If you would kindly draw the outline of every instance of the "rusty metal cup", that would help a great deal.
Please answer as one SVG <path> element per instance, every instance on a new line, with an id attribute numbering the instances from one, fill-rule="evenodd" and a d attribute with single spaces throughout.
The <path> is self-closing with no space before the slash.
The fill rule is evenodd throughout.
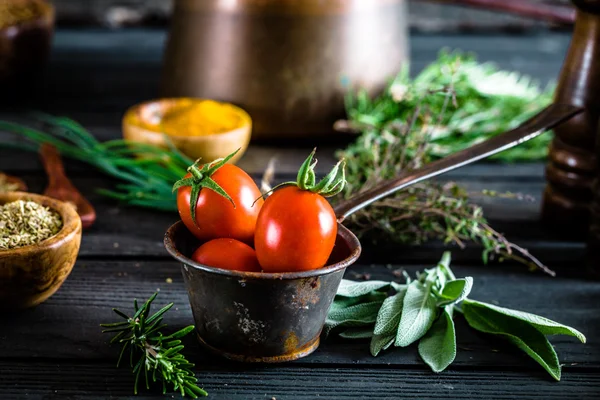
<path id="1" fill-rule="evenodd" d="M 202 265 L 191 260 L 190 255 L 201 244 L 186 228 L 181 221 L 170 227 L 165 236 L 165 247 L 172 256 L 183 263 L 183 275 L 194 317 L 198 336 L 202 344 L 228 359 L 250 362 L 277 362 L 294 360 L 310 354 L 318 347 L 320 333 L 346 268 L 357 260 L 361 252 L 361 246 L 355 235 L 340 223 L 353 213 L 382 198 L 410 185 L 433 177 L 504 151 L 535 137 L 579 113 L 583 109 L 567 105 L 553 104 L 515 129 L 412 171 L 408 171 L 397 178 L 380 184 L 336 206 L 335 210 L 338 221 L 337 239 L 331 256 L 326 266 L 316 270 L 294 273 L 256 273 L 226 270 Z"/>
<path id="2" fill-rule="evenodd" d="M 355 262 L 361 251 L 359 241 L 353 233 L 343 226 L 339 225 L 337 240 L 327 267 L 316 270 L 294 273 L 260 273 L 233 271 L 210 267 L 193 261 L 189 257 L 200 244 L 180 220 L 169 228 L 165 236 L 165 247 L 172 256 L 183 263 L 182 270 L 191 305 L 199 340 L 204 346 L 229 359 L 248 362 L 279 362 L 297 359 L 312 353 L 319 346 L 319 337 L 329 309 L 346 268 Z"/>

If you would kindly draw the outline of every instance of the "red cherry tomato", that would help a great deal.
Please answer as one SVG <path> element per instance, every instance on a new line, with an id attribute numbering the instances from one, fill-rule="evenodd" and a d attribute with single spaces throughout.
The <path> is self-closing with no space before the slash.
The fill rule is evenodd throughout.
<path id="1" fill-rule="evenodd" d="M 260 264 L 265 272 L 290 272 L 311 270 L 324 267 L 333 249 L 337 233 L 337 220 L 333 209 L 327 200 L 320 195 L 294 186 L 289 186 L 278 190 L 265 200 L 257 221 L 255 237 L 255 249 Z"/>
<path id="2" fill-rule="evenodd" d="M 192 260 L 204 265 L 223 269 L 252 272 L 260 272 L 261 268 L 258 262 L 255 251 L 251 247 L 246 244 L 234 239 L 224 238 L 210 240 L 200 246 L 192 255 Z"/>
<path id="3" fill-rule="evenodd" d="M 202 188 L 197 202 L 195 206 L 196 225 L 192 218 L 190 207 L 191 186 L 183 186 L 178 189 L 177 198 L 177 206 L 182 220 L 190 232 L 202 241 L 206 241 L 217 238 L 232 238 L 251 244 L 253 240 L 255 227 L 258 215 L 263 203 L 262 198 L 253 203 L 262 195 L 252 178 L 240 168 L 230 164 L 224 164 L 210 176 L 233 200 L 235 208 L 228 199 L 207 187 Z M 188 178 L 192 175 L 188 173 L 184 178 Z"/>

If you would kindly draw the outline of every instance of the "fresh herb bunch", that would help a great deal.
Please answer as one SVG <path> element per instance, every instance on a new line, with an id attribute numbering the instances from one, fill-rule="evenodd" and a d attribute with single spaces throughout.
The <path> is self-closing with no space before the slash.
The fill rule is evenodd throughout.
<path id="1" fill-rule="evenodd" d="M 139 308 L 136 299 L 134 303 L 134 315 L 130 316 L 116 309 L 112 310 L 126 321 L 100 325 L 106 328 L 105 333 L 117 333 L 109 342 L 123 344 L 117 364 L 119 366 L 124 355 L 129 348 L 129 362 L 135 376 L 134 393 L 137 394 L 140 378 L 143 372 L 147 390 L 150 386 L 150 382 L 162 381 L 163 395 L 167 390 L 167 385 L 172 385 L 175 391 L 179 390 L 182 396 L 188 396 L 195 398 L 209 395 L 206 391 L 197 386 L 197 379 L 192 370 L 195 365 L 191 363 L 180 353 L 184 348 L 180 339 L 192 331 L 194 326 L 189 326 L 169 335 L 165 336 L 159 331 L 167 325 L 162 323 L 163 315 L 173 306 L 172 302 L 150 316 L 151 305 L 159 293 L 155 293 Z"/>
<path id="2" fill-rule="evenodd" d="M 403 68 L 397 76 L 380 96 L 372 99 L 365 90 L 350 91 L 346 98 L 347 121 L 341 121 L 337 126 L 348 127 L 360 131 L 385 135 L 387 129 L 412 123 L 411 135 L 416 147 L 426 138 L 425 162 L 448 155 L 515 127 L 552 102 L 554 84 L 543 89 L 530 77 L 498 69 L 493 63 L 478 63 L 474 55 L 443 50 L 435 61 L 429 65 L 412 80 L 409 75 L 409 68 Z M 549 132 L 540 137 L 494 156 L 497 160 L 509 162 L 518 161 L 538 161 L 545 158 L 552 137 Z M 450 108 L 445 93 L 447 88 L 453 88 Z M 415 118 L 415 110 L 421 110 L 419 117 Z"/>
<path id="3" fill-rule="evenodd" d="M 498 70 L 489 65 L 479 64 L 471 57 L 460 54 L 443 52 L 437 60 L 412 81 L 408 77 L 407 71 L 403 71 L 382 96 L 372 101 L 363 91 L 348 96 L 347 106 L 350 119 L 344 124 L 363 131 L 356 141 L 344 150 L 338 152 L 338 157 L 346 160 L 346 174 L 347 184 L 343 192 L 344 198 L 349 198 L 405 171 L 418 168 L 436 158 L 459 150 L 517 125 L 550 101 L 550 91 L 542 92 L 526 78 Z M 419 244 L 435 238 L 463 248 L 469 240 L 483 245 L 483 258 L 486 263 L 491 255 L 511 259 L 554 274 L 526 250 L 509 241 L 489 225 L 483 214 L 482 208 L 471 201 L 468 191 L 455 183 L 439 183 L 431 181 L 414 185 L 355 213 L 348 221 L 359 235 L 373 230 L 381 232 L 396 241 L 407 244 Z M 506 152 L 501 153 L 505 159 L 537 159 L 547 148 L 547 137 L 522 144 L 506 157 Z M 482 195 L 522 198 L 514 194 L 500 194 L 485 190 Z"/>
<path id="4" fill-rule="evenodd" d="M 412 280 L 407 275 L 405 285 L 393 282 L 375 281 L 355 282 L 343 279 L 328 315 L 324 331 L 326 335 L 335 330 L 341 337 L 349 339 L 370 338 L 370 352 L 374 356 L 391 347 L 406 347 L 418 341 L 418 351 L 422 359 L 435 372 L 442 372 L 454 361 L 457 349 L 453 316 L 454 312 L 462 313 L 470 327 L 481 332 L 503 338 L 525 352 L 537 362 L 556 380 L 561 380 L 561 367 L 556 352 L 546 337 L 548 335 L 563 335 L 574 336 L 583 343 L 587 340 L 582 333 L 572 328 L 536 315 L 496 306 L 467 298 L 473 286 L 473 277 L 456 278 L 450 267 L 450 253 L 446 252 L 437 266 L 417 274 L 417 279 Z M 395 294 L 387 296 L 392 288 Z"/>
<path id="5" fill-rule="evenodd" d="M 101 143 L 78 123 L 68 118 L 38 114 L 37 119 L 44 123 L 45 131 L 7 121 L 0 121 L 0 131 L 13 133 L 27 139 L 28 142 L 10 142 L 0 143 L 0 146 L 11 147 L 37 152 L 40 144 L 51 143 L 65 156 L 91 165 L 122 182 L 116 185 L 113 190 L 99 189 L 98 192 L 109 197 L 117 199 L 127 204 L 169 211 L 176 211 L 176 198 L 172 190 L 173 183 L 182 177 L 193 161 L 182 154 L 166 139 L 171 147 L 167 150 L 155 146 L 121 140 L 113 140 Z"/>

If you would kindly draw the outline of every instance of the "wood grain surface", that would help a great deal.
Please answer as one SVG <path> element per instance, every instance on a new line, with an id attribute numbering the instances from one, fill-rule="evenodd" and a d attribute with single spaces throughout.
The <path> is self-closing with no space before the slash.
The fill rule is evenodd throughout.
<path id="1" fill-rule="evenodd" d="M 456 361 L 447 371 L 435 375 L 422 363 L 414 347 L 389 351 L 374 359 L 368 352 L 368 343 L 328 338 L 312 356 L 287 364 L 262 366 L 229 363 L 207 354 L 191 336 L 185 339 L 186 353 L 195 363 L 200 385 L 210 393 L 209 399 L 235 400 L 376 399 L 567 399 L 599 399 L 600 389 L 600 283 L 575 277 L 585 250 L 584 243 L 560 241 L 547 232 L 539 221 L 540 197 L 544 186 L 543 163 L 519 165 L 478 164 L 443 177 L 458 181 L 474 192 L 486 189 L 520 192 L 533 196 L 535 201 L 480 200 L 493 226 L 541 258 L 560 273 L 555 279 L 513 264 L 482 265 L 480 247 L 470 246 L 463 252 L 453 248 L 454 270 L 457 275 L 475 277 L 472 298 L 547 316 L 584 331 L 589 340 L 585 346 L 568 337 L 551 338 L 563 366 L 563 379 L 554 383 L 541 367 L 517 350 L 499 341 L 472 331 L 460 317 L 456 318 L 458 349 Z M 165 320 L 173 330 L 193 323 L 179 265 L 166 254 L 161 239 L 168 226 L 177 220 L 177 214 L 121 206 L 98 195 L 95 190 L 115 183 L 84 164 L 66 161 L 65 168 L 75 184 L 96 208 L 97 223 L 83 235 L 79 257 L 71 275 L 55 295 L 39 307 L 22 312 L 2 315 L 0 326 L 0 399 L 143 399 L 178 398 L 152 391 L 133 397 L 133 378 L 129 371 L 115 367 L 119 349 L 107 345 L 109 336 L 101 333 L 99 324 L 116 320 L 111 308 L 131 309 L 134 298 L 143 299 L 160 289 L 157 306 L 172 302 L 176 304 Z M 76 118 L 102 140 L 120 137 L 120 119 L 126 106 L 154 96 L 164 33 L 156 29 L 109 32 L 85 31 L 59 31 L 44 93 L 36 99 L 36 108 Z M 415 71 L 432 60 L 443 44 L 477 51 L 482 59 L 495 61 L 504 67 L 527 72 L 546 83 L 557 75 L 569 38 L 566 34 L 520 36 L 454 36 L 416 35 L 412 43 Z M 365 249 L 358 263 L 348 270 L 346 278 L 394 279 L 394 272 L 403 269 L 411 273 L 433 265 L 446 248 L 436 241 L 419 247 L 403 247 L 387 242 L 370 243 L 364 239 Z M 270 144 L 253 145 L 240 163 L 257 181 L 271 156 L 279 156 L 277 180 L 289 179 L 313 145 L 304 143 L 281 148 Z M 23 178 L 33 192 L 41 192 L 47 183 L 37 155 L 0 148 L 0 170 Z M 337 144 L 319 146 L 320 174 L 331 165 Z M 0 117 L 26 121 L 22 108 L 16 111 L 1 109 Z M 0 132 L 0 142 L 10 138 Z"/>

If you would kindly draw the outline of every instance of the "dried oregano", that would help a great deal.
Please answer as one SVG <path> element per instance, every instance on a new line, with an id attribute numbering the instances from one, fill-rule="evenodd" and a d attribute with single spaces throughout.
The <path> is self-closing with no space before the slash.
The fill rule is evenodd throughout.
<path id="1" fill-rule="evenodd" d="M 58 233 L 62 227 L 63 223 L 61 217 L 57 212 L 32 201 L 24 201 L 20 200 L 9 203 L 0 206 L 0 250 L 8 250 L 38 243 Z"/>

